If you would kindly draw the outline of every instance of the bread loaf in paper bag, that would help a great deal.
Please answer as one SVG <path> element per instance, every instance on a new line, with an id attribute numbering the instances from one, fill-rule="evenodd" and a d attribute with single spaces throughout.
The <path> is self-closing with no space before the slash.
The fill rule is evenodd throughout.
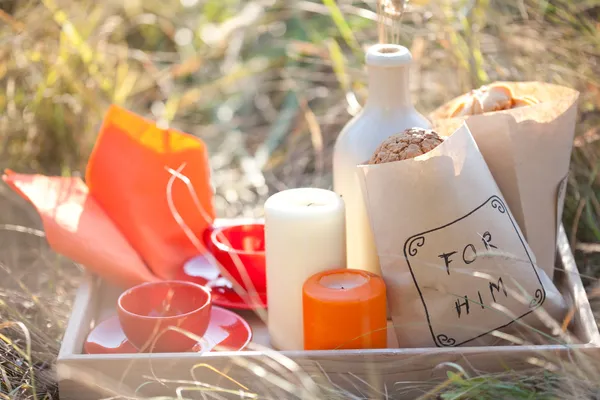
<path id="1" fill-rule="evenodd" d="M 467 126 L 463 125 L 445 139 L 430 131 L 409 130 L 382 143 L 368 163 L 357 167 L 388 295 L 388 306 L 400 347 L 437 347 L 490 345 L 499 342 L 492 332 L 506 329 L 518 323 L 531 324 L 543 329 L 535 311 L 542 308 L 554 318 L 561 319 L 567 309 L 564 300 L 547 274 L 535 265 L 535 258 L 483 158 Z"/>
<path id="2" fill-rule="evenodd" d="M 495 82 L 451 100 L 429 115 L 436 129 L 453 130 L 465 121 L 524 235 L 537 259 L 537 265 L 553 278 L 558 230 L 562 214 L 566 184 L 575 129 L 578 92 L 566 87 L 539 82 Z"/>

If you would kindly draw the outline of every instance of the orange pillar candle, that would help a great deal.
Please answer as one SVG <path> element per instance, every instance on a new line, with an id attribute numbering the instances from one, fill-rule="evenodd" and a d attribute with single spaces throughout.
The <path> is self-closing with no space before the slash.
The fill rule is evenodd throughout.
<path id="1" fill-rule="evenodd" d="M 344 268 L 317 273 L 309 278 L 303 285 L 303 312 L 304 350 L 360 349 L 387 348 L 386 288 L 383 279 L 377 275 L 366 271 Z"/>

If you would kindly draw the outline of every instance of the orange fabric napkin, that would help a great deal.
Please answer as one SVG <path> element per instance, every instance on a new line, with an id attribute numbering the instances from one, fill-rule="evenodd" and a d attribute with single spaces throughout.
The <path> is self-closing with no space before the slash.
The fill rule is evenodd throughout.
<path id="1" fill-rule="evenodd" d="M 48 177 L 41 175 L 32 175 L 20 174 L 7 170 L 2 179 L 14 190 L 33 204 L 41 217 L 49 245 L 57 252 L 84 266 L 117 286 L 127 288 L 142 283 L 159 279 L 149 271 L 142 260 L 118 229 L 90 195 L 84 182 L 78 178 Z"/>
<path id="2" fill-rule="evenodd" d="M 159 129 L 156 124 L 113 104 L 106 115 L 96 143 L 87 165 L 86 180 L 91 195 L 111 219 L 154 274 L 163 279 L 173 279 L 178 269 L 189 259 L 205 249 L 198 249 L 190 240 L 174 216 L 170 202 L 187 227 L 198 237 L 211 225 L 215 217 L 207 149 L 205 145 L 199 138 L 171 129 Z M 189 179 L 200 204 L 196 204 L 188 186 L 180 179 L 173 180 L 173 176 L 167 169 L 177 170 L 183 167 L 181 173 Z M 172 183 L 171 196 L 166 193 L 171 179 Z"/>
<path id="3" fill-rule="evenodd" d="M 199 239 L 214 220 L 213 192 L 210 182 L 210 168 L 205 144 L 198 138 L 172 129 L 159 129 L 156 124 L 113 104 L 108 111 L 87 166 L 86 177 L 87 185 L 81 179 L 20 174 L 7 170 L 3 178 L 14 190 L 34 205 L 42 219 L 49 244 L 57 252 L 66 256 L 116 285 L 126 288 L 140 283 L 162 279 L 172 279 L 185 262 L 206 249 L 196 247 L 182 228 L 182 223 L 191 235 Z M 187 182 L 174 178 L 169 169 L 180 173 L 187 178 Z"/>

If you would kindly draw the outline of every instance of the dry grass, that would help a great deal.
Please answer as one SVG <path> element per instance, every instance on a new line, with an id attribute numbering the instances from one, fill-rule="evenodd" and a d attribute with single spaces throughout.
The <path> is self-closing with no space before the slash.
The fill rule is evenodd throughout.
<path id="1" fill-rule="evenodd" d="M 19 170 L 68 175 L 82 172 L 106 106 L 114 102 L 202 137 L 209 146 L 217 191 L 217 208 L 221 217 L 260 215 L 262 202 L 275 190 L 304 185 L 331 187 L 331 150 L 338 131 L 363 102 L 366 92 L 362 63 L 364 47 L 378 39 L 375 1 L 327 0 L 226 0 L 138 1 L 6 0 L 1 2 L 0 95 L 0 166 Z M 391 37 L 410 48 L 416 61 L 410 87 L 419 110 L 428 112 L 453 96 L 492 80 L 540 80 L 573 86 L 582 92 L 564 221 L 578 255 L 583 280 L 593 288 L 600 271 L 600 201 L 598 197 L 600 186 L 600 0 L 519 0 L 512 2 L 485 0 L 409 1 L 399 30 L 396 24 Z M 58 398 L 50 367 L 56 356 L 79 269 L 48 251 L 43 238 L 5 225 L 0 234 L 0 316 L 5 323 L 0 326 L 0 398 Z M 467 377 L 453 374 L 442 389 L 444 399 L 475 398 L 577 398 L 590 388 L 592 398 L 596 368 L 582 372 L 561 364 L 558 374 L 538 373 Z M 39 222 L 26 205 L 2 187 L 2 224 L 39 228 Z M 20 326 L 10 322 L 21 322 L 32 339 L 28 341 Z"/>

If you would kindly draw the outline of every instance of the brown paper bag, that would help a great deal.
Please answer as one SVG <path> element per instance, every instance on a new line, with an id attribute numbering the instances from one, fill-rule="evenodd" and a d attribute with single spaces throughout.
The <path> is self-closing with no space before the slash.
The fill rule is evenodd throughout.
<path id="1" fill-rule="evenodd" d="M 497 340 L 489 333 L 509 326 L 517 320 L 523 321 L 541 306 L 554 318 L 561 318 L 566 308 L 563 298 L 545 272 L 536 267 L 533 255 L 488 168 L 467 126 L 463 125 L 432 151 L 413 159 L 377 165 L 361 165 L 357 167 L 378 253 L 383 277 L 387 285 L 388 305 L 400 347 L 432 347 L 488 345 Z M 530 318 L 526 321 L 533 323 L 537 318 Z"/>
<path id="2" fill-rule="evenodd" d="M 536 105 L 459 118 L 445 119 L 465 95 L 455 98 L 430 114 L 436 129 L 451 131 L 465 120 L 488 166 L 537 259 L 537 265 L 553 279 L 558 229 L 561 220 L 576 119 L 578 92 L 570 88 L 538 82 L 496 82 L 510 87 L 516 97 L 532 96 L 541 102 Z"/>

